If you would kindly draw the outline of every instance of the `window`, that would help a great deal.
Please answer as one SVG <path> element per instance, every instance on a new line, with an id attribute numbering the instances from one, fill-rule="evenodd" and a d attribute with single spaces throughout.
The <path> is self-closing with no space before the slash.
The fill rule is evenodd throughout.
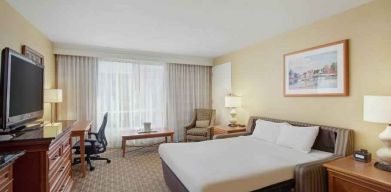
<path id="1" fill-rule="evenodd" d="M 105 112 L 109 112 L 109 119 L 106 131 L 106 135 L 111 146 L 119 146 L 121 141 L 121 131 L 142 129 L 144 122 L 152 122 L 152 128 L 164 128 L 166 117 L 166 107 L 164 83 L 164 64 L 156 64 L 140 63 L 133 61 L 120 62 L 116 61 L 109 61 L 101 60 L 98 64 L 97 100 L 97 119 L 102 119 Z"/>

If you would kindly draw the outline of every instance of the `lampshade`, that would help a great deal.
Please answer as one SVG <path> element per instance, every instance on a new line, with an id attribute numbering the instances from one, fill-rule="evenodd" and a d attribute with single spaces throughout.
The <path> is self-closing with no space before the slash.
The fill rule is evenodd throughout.
<path id="1" fill-rule="evenodd" d="M 390 124 L 391 122 L 391 96 L 364 96 L 364 120 L 369 122 L 384 123 Z"/>
<path id="2" fill-rule="evenodd" d="M 241 107 L 242 101 L 241 102 L 241 97 L 235 96 L 225 96 L 225 107 L 230 108 L 234 108 Z"/>
<path id="3" fill-rule="evenodd" d="M 44 102 L 47 103 L 57 103 L 62 102 L 62 90 L 60 89 L 45 89 L 44 92 Z"/>

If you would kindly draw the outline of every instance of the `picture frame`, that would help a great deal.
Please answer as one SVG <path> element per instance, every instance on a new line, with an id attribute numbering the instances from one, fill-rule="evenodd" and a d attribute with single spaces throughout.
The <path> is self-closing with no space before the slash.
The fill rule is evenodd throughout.
<path id="1" fill-rule="evenodd" d="M 29 47 L 25 45 L 23 45 L 22 48 L 22 54 L 33 61 L 42 65 L 44 65 L 44 56 L 38 52 Z"/>
<path id="2" fill-rule="evenodd" d="M 339 41 L 330 43 L 310 48 L 285 54 L 284 57 L 284 97 L 327 96 L 349 96 L 349 49 L 348 45 L 349 39 Z"/>

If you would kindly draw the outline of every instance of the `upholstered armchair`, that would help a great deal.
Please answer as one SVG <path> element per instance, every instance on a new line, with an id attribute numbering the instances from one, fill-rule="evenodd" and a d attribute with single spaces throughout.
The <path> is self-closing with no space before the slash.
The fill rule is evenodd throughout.
<path id="1" fill-rule="evenodd" d="M 184 136 L 185 142 L 192 141 L 201 141 L 210 140 L 213 135 L 212 135 L 215 118 L 215 113 L 217 112 L 213 109 L 195 109 L 194 113 L 193 114 L 192 120 L 186 127 L 185 125 Z"/>

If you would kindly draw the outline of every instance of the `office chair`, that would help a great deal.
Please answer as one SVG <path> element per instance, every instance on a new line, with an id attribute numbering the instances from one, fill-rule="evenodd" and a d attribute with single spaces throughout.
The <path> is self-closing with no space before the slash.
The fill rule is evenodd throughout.
<path id="1" fill-rule="evenodd" d="M 92 165 L 92 160 L 106 160 L 107 163 L 110 163 L 112 161 L 110 159 L 101 157 L 98 155 L 106 151 L 106 148 L 108 143 L 105 136 L 105 130 L 107 123 L 108 113 L 105 113 L 102 124 L 101 125 L 98 132 L 97 133 L 91 132 L 88 133 L 88 139 L 85 140 L 85 152 L 86 156 L 85 159 L 90 168 L 90 171 L 92 171 L 96 168 Z M 78 140 L 72 148 L 76 150 L 74 154 L 80 154 L 80 143 Z M 79 158 L 74 158 L 74 160 L 73 165 L 81 163 L 80 158 L 82 157 L 77 157 Z M 95 135 L 95 139 L 91 139 L 91 135 Z"/>

